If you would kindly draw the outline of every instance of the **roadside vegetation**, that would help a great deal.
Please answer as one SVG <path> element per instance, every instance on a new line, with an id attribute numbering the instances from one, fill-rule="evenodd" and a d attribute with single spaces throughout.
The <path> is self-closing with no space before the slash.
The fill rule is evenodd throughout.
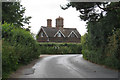
<path id="1" fill-rule="evenodd" d="M 25 7 L 24 7 L 18 2 L 3 2 L 2 5 L 2 26 L 1 24 L 2 28 L 2 78 L 5 79 L 3 78 L 8 78 L 10 74 L 14 71 L 19 68 L 19 66 L 26 64 L 27 64 L 31 61 L 39 57 L 40 53 L 39 52 L 39 46 L 35 39 L 33 37 L 30 32 L 30 26 L 29 26 L 25 28 L 23 27 L 26 23 L 27 24 L 29 25 L 30 21 L 29 21 L 31 17 L 29 15 L 28 17 L 24 15 L 25 11 Z"/>
<path id="2" fill-rule="evenodd" d="M 31 61 L 38 58 L 40 54 L 39 50 L 39 46 L 38 43 L 34 39 L 30 33 L 30 32 L 25 30 L 25 29 L 20 28 L 16 28 L 15 26 L 10 24 L 4 23 L 2 26 L 2 73 L 3 71 L 2 75 L 4 75 L 1 77 L 5 78 L 8 77 L 8 76 L 11 72 L 16 70 L 20 65 L 27 64 Z"/>
<path id="3" fill-rule="evenodd" d="M 95 63 L 105 65 L 108 67 L 120 70 L 120 2 L 110 2 L 112 3 L 104 2 L 95 2 L 91 3 L 87 2 L 86 3 L 78 2 L 79 3 L 73 2 L 69 2 L 71 3 L 68 3 L 66 8 L 62 7 L 64 9 L 66 9 L 70 7 L 70 6 L 74 7 L 81 13 L 80 16 L 81 20 L 87 21 L 87 33 L 83 36 L 82 37 L 82 41 L 81 39 L 82 45 L 82 52 L 84 59 L 88 60 Z M 98 12 L 97 13 L 96 7 L 99 8 L 100 11 Z"/>
<path id="4" fill-rule="evenodd" d="M 84 58 L 98 64 L 102 64 L 107 66 L 111 68 L 118 69 L 120 70 L 120 6 L 119 7 L 118 9 L 111 10 L 113 11 L 108 11 L 106 15 L 102 18 L 100 18 L 98 22 L 89 22 L 87 27 L 88 31 L 88 33 L 86 33 L 83 37 L 83 44 L 82 42 L 83 47 L 82 51 L 83 55 Z M 119 3 L 112 3 L 108 6 L 113 7 Z M 119 4 L 120 5 L 120 2 Z"/>
<path id="5" fill-rule="evenodd" d="M 40 49 L 41 54 L 59 54 L 57 55 L 62 54 L 81 54 L 82 47 L 80 43 L 39 43 Z"/>

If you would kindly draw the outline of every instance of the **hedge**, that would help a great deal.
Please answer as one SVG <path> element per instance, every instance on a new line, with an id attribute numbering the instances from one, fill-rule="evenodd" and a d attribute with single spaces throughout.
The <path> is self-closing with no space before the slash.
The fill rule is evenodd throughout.
<path id="1" fill-rule="evenodd" d="M 41 54 L 81 54 L 81 52 L 82 48 L 80 43 L 39 43 L 40 49 Z"/>
<path id="2" fill-rule="evenodd" d="M 26 64 L 35 59 L 39 57 L 40 54 L 39 47 L 38 43 L 34 39 L 30 33 L 31 32 L 26 31 L 26 30 L 21 28 L 17 28 L 13 25 L 11 25 L 6 23 L 2 25 L 2 69 L 3 67 L 2 72 L 2 77 L 4 78 L 8 77 L 8 76 L 11 72 L 16 70 L 19 66 L 19 65 L 24 64 Z"/>

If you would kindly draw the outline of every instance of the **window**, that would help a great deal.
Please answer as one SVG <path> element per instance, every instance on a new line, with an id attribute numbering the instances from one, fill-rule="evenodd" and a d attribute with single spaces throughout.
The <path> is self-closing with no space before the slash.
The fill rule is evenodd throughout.
<path id="1" fill-rule="evenodd" d="M 75 34 L 72 33 L 70 37 L 75 37 Z"/>
<path id="2" fill-rule="evenodd" d="M 43 37 L 43 32 L 41 32 L 41 37 Z"/>
<path id="3" fill-rule="evenodd" d="M 59 31 L 58 36 L 59 37 L 61 37 L 61 33 Z"/>

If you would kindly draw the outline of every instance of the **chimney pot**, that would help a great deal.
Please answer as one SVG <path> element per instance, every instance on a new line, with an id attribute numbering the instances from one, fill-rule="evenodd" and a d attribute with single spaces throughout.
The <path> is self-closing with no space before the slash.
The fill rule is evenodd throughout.
<path id="1" fill-rule="evenodd" d="M 47 27 L 52 27 L 52 20 L 51 19 L 47 19 Z"/>
<path id="2" fill-rule="evenodd" d="M 64 25 L 63 24 L 64 19 L 63 18 L 59 16 L 60 17 L 56 18 L 56 27 L 59 28 L 61 27 L 62 29 Z"/>

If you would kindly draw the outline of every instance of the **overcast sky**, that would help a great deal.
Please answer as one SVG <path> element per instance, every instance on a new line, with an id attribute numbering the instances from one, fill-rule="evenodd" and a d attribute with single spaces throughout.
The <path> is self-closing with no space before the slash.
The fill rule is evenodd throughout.
<path id="1" fill-rule="evenodd" d="M 75 8 L 72 8 L 72 7 L 66 10 L 62 10 L 60 7 L 60 5 L 64 5 L 68 3 L 68 1 L 66 0 L 21 0 L 21 4 L 26 8 L 25 14 L 26 16 L 30 16 L 33 18 L 29 21 L 31 22 L 30 25 L 31 27 L 32 25 L 31 32 L 34 32 L 32 33 L 37 34 L 41 26 L 46 26 L 47 24 L 47 19 L 52 19 L 52 26 L 55 27 L 55 19 L 59 17 L 59 16 L 64 18 L 64 27 L 67 28 L 77 28 L 77 30 L 81 33 L 79 34 L 84 35 L 86 31 L 86 25 L 85 27 L 86 23 L 83 21 L 81 21 L 79 17 L 78 17 L 80 13 L 78 11 L 77 12 Z"/>

